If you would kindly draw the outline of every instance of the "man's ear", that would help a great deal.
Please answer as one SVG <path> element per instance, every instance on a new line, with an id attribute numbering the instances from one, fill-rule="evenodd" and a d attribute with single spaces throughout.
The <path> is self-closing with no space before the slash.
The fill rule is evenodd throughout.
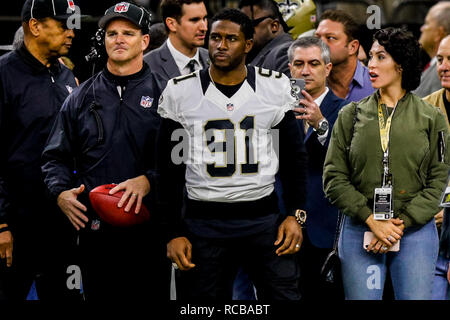
<path id="1" fill-rule="evenodd" d="M 171 17 L 167 17 L 165 21 L 165 22 L 167 26 L 171 32 L 176 32 L 177 30 L 178 23 L 176 19 Z"/>
<path id="2" fill-rule="evenodd" d="M 352 55 L 356 55 L 358 54 L 358 50 L 360 45 L 359 40 L 355 39 L 351 41 L 348 44 L 349 55 L 352 56 Z"/>
<path id="3" fill-rule="evenodd" d="M 326 77 L 328 77 L 332 69 L 332 64 L 331 62 L 327 64 L 325 64 Z"/>
<path id="4" fill-rule="evenodd" d="M 147 48 L 150 42 L 150 35 L 148 34 L 144 34 L 143 37 L 142 42 L 142 46 L 144 52 Z"/>
<path id="5" fill-rule="evenodd" d="M 246 54 L 250 52 L 252 48 L 254 43 L 253 39 L 249 39 L 245 40 L 245 52 Z"/>
<path id="6" fill-rule="evenodd" d="M 31 34 L 36 37 L 39 36 L 40 32 L 40 22 L 34 18 L 31 18 L 28 22 L 27 24 Z"/>
<path id="7" fill-rule="evenodd" d="M 273 33 L 277 33 L 279 30 L 281 25 L 279 21 L 276 19 L 275 19 L 271 22 L 270 26 L 272 34 Z"/>
<path id="8" fill-rule="evenodd" d="M 439 46 L 440 41 L 445 37 L 446 37 L 447 34 L 442 26 L 439 26 L 437 30 L 437 34 L 436 32 L 438 39 L 437 38 L 438 45 L 436 46 Z"/>

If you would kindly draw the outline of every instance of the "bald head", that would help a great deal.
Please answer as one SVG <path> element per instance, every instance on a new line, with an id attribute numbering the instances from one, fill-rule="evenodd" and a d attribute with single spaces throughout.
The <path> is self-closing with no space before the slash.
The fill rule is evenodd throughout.
<path id="1" fill-rule="evenodd" d="M 440 78 L 442 87 L 447 90 L 448 96 L 450 93 L 450 35 L 447 35 L 441 42 L 438 48 L 437 55 L 436 54 L 437 60 L 437 69 L 439 77 Z"/>
<path id="2" fill-rule="evenodd" d="M 419 41 L 424 49 L 431 58 L 435 56 L 440 42 L 445 36 L 450 34 L 450 1 L 443 1 L 438 3 L 431 7 L 426 16 L 425 21 L 421 28 L 421 35 Z"/>

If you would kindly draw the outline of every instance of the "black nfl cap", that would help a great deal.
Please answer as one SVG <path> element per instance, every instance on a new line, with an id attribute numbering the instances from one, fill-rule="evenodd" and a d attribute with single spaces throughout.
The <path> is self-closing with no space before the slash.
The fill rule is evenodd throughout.
<path id="1" fill-rule="evenodd" d="M 66 20 L 74 14 L 75 14 L 76 10 L 75 4 L 73 0 L 27 0 L 24 5 L 22 9 L 22 21 L 29 21 L 31 18 L 40 19 L 49 17 L 58 20 Z"/>
<path id="2" fill-rule="evenodd" d="M 98 24 L 100 28 L 105 28 L 108 23 L 112 20 L 118 18 L 122 18 L 128 20 L 140 28 L 143 34 L 148 34 L 150 25 L 151 15 L 147 10 L 143 8 L 127 2 L 120 2 L 106 10 L 105 14 L 100 20 Z"/>

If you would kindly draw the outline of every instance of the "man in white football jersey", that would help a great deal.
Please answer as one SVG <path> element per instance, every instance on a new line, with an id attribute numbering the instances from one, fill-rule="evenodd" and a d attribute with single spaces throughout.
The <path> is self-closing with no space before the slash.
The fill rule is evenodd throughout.
<path id="1" fill-rule="evenodd" d="M 306 215 L 303 209 L 305 201 L 305 176 L 306 154 L 300 132 L 292 109 L 296 100 L 292 97 L 289 79 L 281 73 L 245 65 L 246 55 L 252 47 L 253 27 L 249 18 L 237 9 L 225 9 L 212 18 L 209 44 L 210 68 L 170 80 L 161 98 L 158 111 L 162 118 L 158 148 L 158 166 L 160 177 L 160 199 L 163 218 L 167 223 L 168 238 L 167 255 L 181 271 L 182 299 L 231 299 L 232 285 L 238 267 L 242 267 L 250 277 L 256 287 L 258 299 L 269 300 L 296 300 L 300 298 L 298 287 L 299 269 L 293 254 L 299 251 L 303 238 L 300 224 L 305 223 Z M 280 216 L 274 184 L 278 171 L 285 191 L 284 198 L 289 216 Z"/>

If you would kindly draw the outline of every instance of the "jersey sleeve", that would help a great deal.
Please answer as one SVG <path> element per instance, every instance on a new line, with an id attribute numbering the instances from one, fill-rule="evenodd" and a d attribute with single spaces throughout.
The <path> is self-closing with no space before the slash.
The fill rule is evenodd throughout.
<path id="1" fill-rule="evenodd" d="M 291 94 L 291 86 L 289 78 L 283 74 L 281 74 L 281 78 L 275 78 L 275 81 L 273 81 L 274 87 L 275 88 L 271 90 L 277 90 L 274 92 L 274 96 L 278 96 L 279 98 L 277 102 L 280 107 L 275 114 L 274 121 L 273 119 L 272 127 L 273 127 L 279 124 L 285 116 L 286 112 L 293 110 L 296 100 Z"/>
<path id="2" fill-rule="evenodd" d="M 170 80 L 167 85 L 165 89 L 162 93 L 159 99 L 158 106 L 158 113 L 162 118 L 169 119 L 174 121 L 179 122 L 179 119 L 177 109 L 175 90 L 176 90 L 173 80 Z"/>

